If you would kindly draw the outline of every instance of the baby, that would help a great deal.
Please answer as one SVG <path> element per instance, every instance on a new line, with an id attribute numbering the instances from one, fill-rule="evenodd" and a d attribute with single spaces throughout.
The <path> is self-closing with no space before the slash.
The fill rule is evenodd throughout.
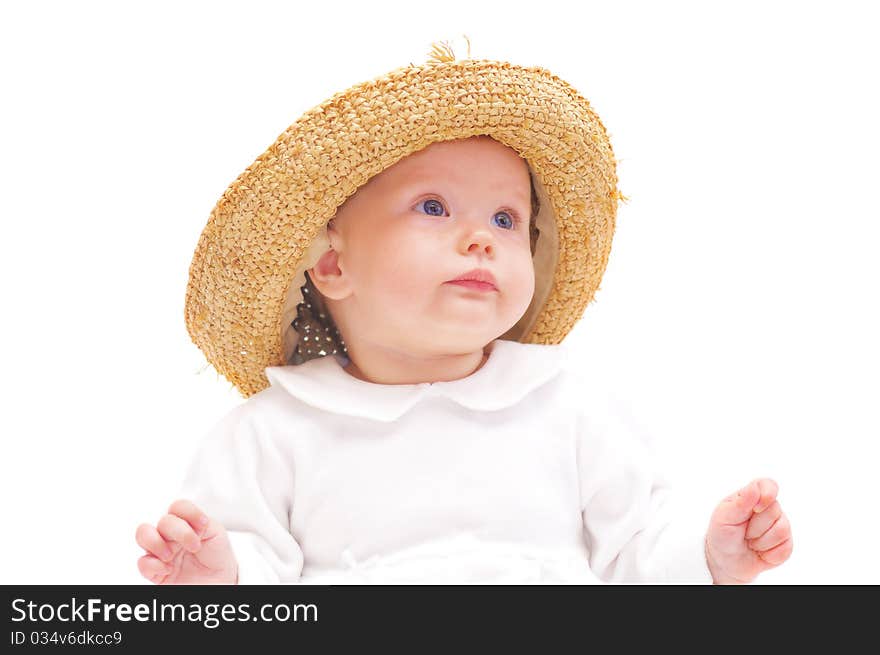
<path id="1" fill-rule="evenodd" d="M 281 364 L 264 368 L 268 385 L 228 414 L 201 443 L 179 496 L 156 525 L 140 524 L 135 540 L 147 552 L 137 561 L 141 575 L 158 584 L 540 582 L 684 582 L 745 583 L 788 559 L 792 549 L 791 529 L 777 499 L 778 487 L 771 479 L 756 479 L 720 502 L 706 525 L 695 531 L 673 518 L 666 488 L 646 449 L 607 410 L 600 383 L 570 360 L 563 344 L 524 343 L 512 338 L 546 296 L 535 275 L 548 262 L 537 255 L 557 235 L 537 218 L 551 208 L 543 180 L 520 153 L 489 135 L 473 135 L 436 141 L 401 158 L 370 177 L 336 209 L 302 290 L 296 346 Z"/>

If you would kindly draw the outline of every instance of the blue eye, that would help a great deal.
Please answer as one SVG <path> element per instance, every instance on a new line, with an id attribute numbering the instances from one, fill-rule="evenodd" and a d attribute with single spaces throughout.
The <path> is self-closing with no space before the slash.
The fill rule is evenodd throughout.
<path id="1" fill-rule="evenodd" d="M 426 212 L 430 215 L 437 216 L 444 216 L 444 210 L 443 206 L 440 202 L 435 199 L 428 199 L 420 202 L 417 206 L 426 208 Z"/>
<path id="2" fill-rule="evenodd" d="M 438 200 L 431 198 L 418 202 L 417 207 L 421 208 L 427 214 L 433 216 L 442 216 L 446 215 L 445 209 L 442 203 Z M 496 212 L 493 218 L 501 217 L 499 226 L 507 230 L 511 230 L 516 228 L 520 221 L 516 213 L 506 211 Z"/>
<path id="3" fill-rule="evenodd" d="M 506 227 L 508 229 L 512 229 L 516 227 L 517 221 L 516 217 L 512 216 L 507 212 L 497 212 L 494 217 L 503 216 L 507 218 L 506 225 L 502 225 L 502 227 Z"/>

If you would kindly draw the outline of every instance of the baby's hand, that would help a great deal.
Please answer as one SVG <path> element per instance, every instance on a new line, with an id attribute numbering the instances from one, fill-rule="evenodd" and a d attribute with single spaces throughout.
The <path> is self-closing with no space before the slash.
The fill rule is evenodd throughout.
<path id="1" fill-rule="evenodd" d="M 779 486 L 770 478 L 755 479 L 747 486 L 723 500 L 713 513 L 706 538 L 706 559 L 715 584 L 741 584 L 751 582 L 759 573 L 782 564 L 790 556 L 793 547 L 791 527 L 776 498 Z"/>
<path id="2" fill-rule="evenodd" d="M 161 518 L 156 527 L 145 523 L 137 527 L 136 542 L 148 552 L 138 560 L 138 568 L 144 577 L 157 584 L 237 584 L 237 564 L 224 527 L 202 513 L 196 505 L 187 500 L 177 500 L 169 508 L 169 513 Z"/>

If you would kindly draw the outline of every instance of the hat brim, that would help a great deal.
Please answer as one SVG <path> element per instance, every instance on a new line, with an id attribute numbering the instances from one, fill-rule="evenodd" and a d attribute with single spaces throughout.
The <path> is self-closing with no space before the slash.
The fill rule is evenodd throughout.
<path id="1" fill-rule="evenodd" d="M 186 293 L 185 320 L 191 338 L 212 365 L 246 397 L 269 386 L 264 368 L 286 364 L 297 337 L 290 325 L 299 302 L 304 273 L 326 249 L 326 225 L 341 204 L 373 176 L 434 142 L 487 135 L 517 151 L 530 165 L 541 207 L 536 223 L 540 231 L 534 258 L 537 287 L 530 308 L 502 338 L 530 343 L 559 344 L 595 296 L 608 261 L 615 225 L 618 194 L 615 160 L 606 130 L 586 99 L 563 80 L 544 69 L 482 59 L 407 66 L 339 93 L 302 115 L 228 187 L 212 211 L 195 250 Z"/>

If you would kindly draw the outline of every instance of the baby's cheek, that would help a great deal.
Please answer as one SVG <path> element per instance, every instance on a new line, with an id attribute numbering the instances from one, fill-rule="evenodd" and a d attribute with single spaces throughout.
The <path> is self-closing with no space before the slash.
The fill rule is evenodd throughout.
<path id="1" fill-rule="evenodd" d="M 383 285 L 396 295 L 401 295 L 417 293 L 424 293 L 437 286 L 442 280 L 445 271 L 441 265 L 436 250 L 429 248 L 414 248 L 410 246 L 408 249 L 400 247 L 389 248 L 378 254 L 377 266 L 383 281 Z"/>
<path id="2" fill-rule="evenodd" d="M 424 296 L 426 290 L 424 286 L 420 284 L 415 274 L 400 273 L 400 274 L 389 276 L 383 288 L 383 294 L 392 297 L 394 304 L 398 305 L 411 304 L 415 303 L 418 298 Z"/>
<path id="3" fill-rule="evenodd" d="M 508 285 L 509 297 L 512 301 L 519 305 L 523 305 L 523 312 L 529 304 L 534 293 L 535 287 L 535 277 L 533 265 L 531 259 L 521 262 L 510 272 L 509 276 L 510 284 Z"/>
<path id="4" fill-rule="evenodd" d="M 382 312 L 393 311 L 399 313 L 404 311 L 408 308 L 417 308 L 424 299 L 427 293 L 424 280 L 424 274 L 417 269 L 409 269 L 404 266 L 381 266 L 370 279 L 368 293 L 372 309 Z"/>

